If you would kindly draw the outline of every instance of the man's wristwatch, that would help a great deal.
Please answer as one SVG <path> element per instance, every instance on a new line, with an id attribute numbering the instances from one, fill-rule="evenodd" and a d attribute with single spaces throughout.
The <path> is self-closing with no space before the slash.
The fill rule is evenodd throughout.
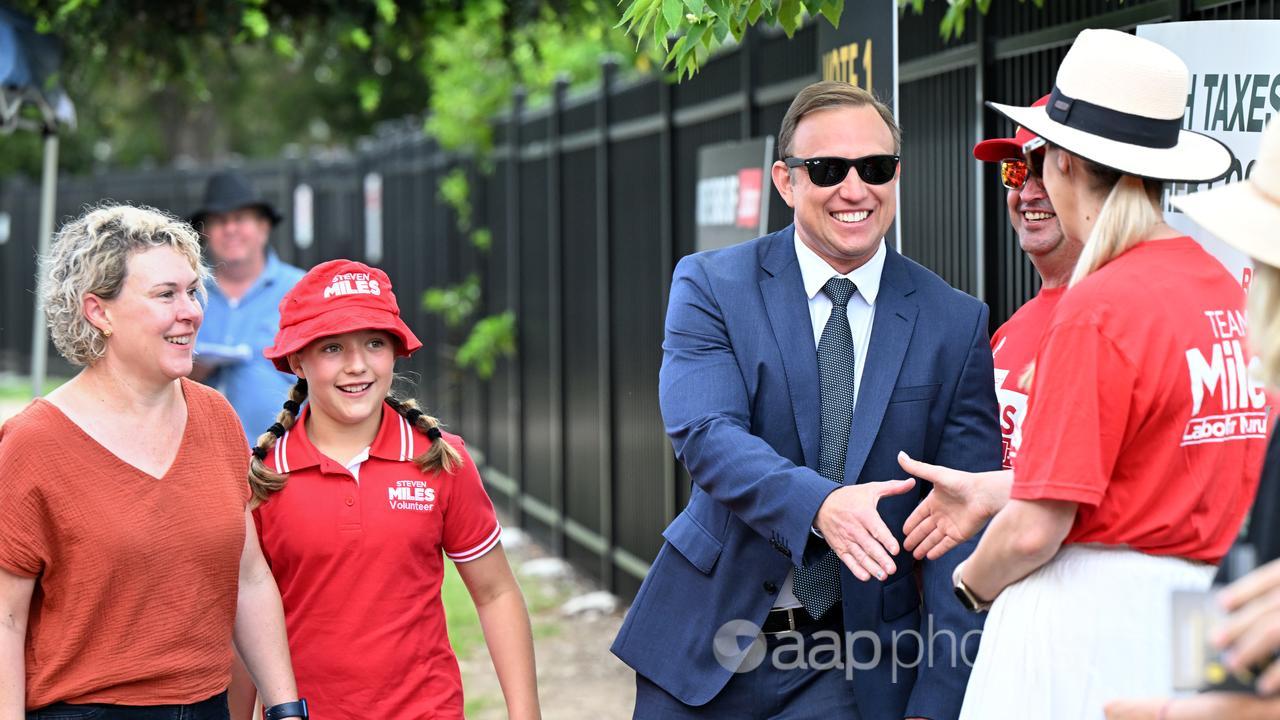
<path id="1" fill-rule="evenodd" d="M 962 579 L 963 562 L 955 568 L 952 579 L 955 594 L 963 607 L 972 612 L 985 612 L 991 608 L 992 603 L 981 599 L 969 589 Z"/>
<path id="2" fill-rule="evenodd" d="M 309 720 L 308 706 L 305 698 L 300 698 L 299 700 L 275 705 L 264 709 L 264 720 L 280 720 L 284 718 L 301 718 L 304 720 Z"/>

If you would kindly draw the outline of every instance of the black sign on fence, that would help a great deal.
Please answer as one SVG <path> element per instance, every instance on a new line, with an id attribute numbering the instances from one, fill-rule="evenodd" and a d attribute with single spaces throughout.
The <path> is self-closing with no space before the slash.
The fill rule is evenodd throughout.
<path id="1" fill-rule="evenodd" d="M 760 138 L 702 146 L 698 153 L 698 180 L 696 192 L 696 250 L 701 251 L 728 246 L 767 234 L 771 167 L 774 144 L 773 135 Z"/>
<path id="2" fill-rule="evenodd" d="M 895 120 L 899 115 L 898 90 L 898 55 L 897 38 L 898 0 L 865 0 L 857 3 L 846 2 L 838 28 L 825 21 L 819 22 L 817 43 L 819 71 L 823 80 L 843 81 L 863 88 L 893 109 Z M 902 245 L 900 225 L 896 220 L 886 234 L 886 240 L 901 253 Z"/>
<path id="3" fill-rule="evenodd" d="M 839 27 L 832 27 L 828 22 L 819 22 L 818 44 L 819 66 L 822 79 L 847 82 L 865 89 L 897 111 L 897 30 L 898 0 L 866 0 L 862 2 L 845 4 Z"/>

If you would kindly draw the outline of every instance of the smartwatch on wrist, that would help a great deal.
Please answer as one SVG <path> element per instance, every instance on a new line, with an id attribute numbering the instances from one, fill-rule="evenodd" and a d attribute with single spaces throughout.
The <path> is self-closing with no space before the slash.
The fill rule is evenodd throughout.
<path id="1" fill-rule="evenodd" d="M 309 720 L 308 706 L 305 698 L 301 698 L 295 701 L 278 704 L 264 709 L 263 720 L 280 720 L 284 718 L 291 718 L 296 717 L 305 720 Z"/>
<path id="2" fill-rule="evenodd" d="M 980 599 L 964 582 L 962 578 L 963 562 L 955 568 L 953 575 L 953 583 L 955 595 L 965 609 L 975 613 L 988 611 L 993 603 Z"/>

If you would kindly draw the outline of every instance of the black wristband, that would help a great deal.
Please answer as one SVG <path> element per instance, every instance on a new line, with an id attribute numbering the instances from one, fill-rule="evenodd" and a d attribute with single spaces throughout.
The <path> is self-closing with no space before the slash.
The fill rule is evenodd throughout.
<path id="1" fill-rule="evenodd" d="M 296 701 L 278 704 L 265 709 L 264 712 L 264 720 L 280 720 L 283 718 L 298 717 L 304 720 L 309 720 L 308 706 L 304 697 Z"/>

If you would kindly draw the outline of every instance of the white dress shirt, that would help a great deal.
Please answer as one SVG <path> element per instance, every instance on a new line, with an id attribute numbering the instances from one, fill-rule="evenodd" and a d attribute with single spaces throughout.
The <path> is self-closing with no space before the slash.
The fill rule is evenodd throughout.
<path id="1" fill-rule="evenodd" d="M 833 277 L 846 277 L 856 285 L 856 291 L 849 301 L 847 311 L 855 353 L 854 384 L 855 407 L 867 356 L 873 321 L 875 300 L 878 294 L 886 253 L 886 247 L 883 239 L 874 255 L 865 263 L 848 274 L 840 274 L 811 249 L 795 233 L 794 240 L 795 250 L 806 295 L 816 348 L 832 312 L 833 302 L 821 291 L 826 282 Z M 793 595 L 793 570 L 788 573 L 773 607 L 782 609 L 800 607 L 802 603 Z"/>

